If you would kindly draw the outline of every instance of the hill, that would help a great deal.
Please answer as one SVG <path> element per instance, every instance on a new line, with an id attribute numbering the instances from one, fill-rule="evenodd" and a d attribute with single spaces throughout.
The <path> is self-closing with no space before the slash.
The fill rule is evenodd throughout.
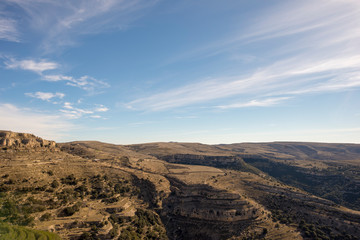
<path id="1" fill-rule="evenodd" d="M 0 132 L 0 142 L 2 146 L 0 153 L 0 220 L 13 229 L 24 227 L 55 232 L 63 239 L 329 239 L 360 239 L 360 212 L 325 198 L 318 194 L 306 192 L 303 185 L 296 188 L 296 184 L 306 184 L 298 180 L 293 186 L 285 184 L 284 177 L 298 172 L 312 176 L 321 176 L 318 181 L 330 171 L 337 176 L 341 176 L 339 167 L 348 166 L 353 175 L 345 175 L 354 182 L 356 190 L 358 172 L 353 172 L 358 166 L 356 154 L 358 145 L 334 145 L 305 143 L 282 143 L 254 144 L 209 145 L 194 143 L 159 143 L 128 145 L 117 145 L 98 142 L 85 142 L 55 143 L 47 141 L 30 134 L 7 132 Z M 277 175 L 266 169 L 276 169 L 277 164 L 284 168 L 295 168 L 294 172 L 285 171 L 287 175 Z M 315 156 L 309 149 L 297 145 L 305 146 L 318 152 Z M 321 175 L 313 169 L 321 167 Z M 332 159 L 324 158 L 328 154 Z"/>

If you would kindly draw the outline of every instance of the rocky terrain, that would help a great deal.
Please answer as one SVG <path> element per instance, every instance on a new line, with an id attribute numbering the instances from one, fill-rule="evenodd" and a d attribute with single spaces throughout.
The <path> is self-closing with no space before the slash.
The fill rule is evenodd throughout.
<path id="1" fill-rule="evenodd" d="M 32 134 L 22 133 L 17 133 L 9 131 L 1 131 L 0 134 L 0 146 L 4 150 L 11 149 L 15 150 L 24 149 L 31 151 L 39 150 L 44 149 L 55 149 L 57 144 L 53 141 L 51 141 L 45 140 Z"/>
<path id="2" fill-rule="evenodd" d="M 357 208 L 359 199 L 358 192 L 359 181 L 360 145 L 351 144 L 279 143 L 208 145 L 193 143 L 162 143 L 140 144 L 124 146 L 91 141 L 83 142 L 57 143 L 45 140 L 30 134 L 0 131 L 0 239 L 211 239 L 360 239 L 360 213 Z"/>

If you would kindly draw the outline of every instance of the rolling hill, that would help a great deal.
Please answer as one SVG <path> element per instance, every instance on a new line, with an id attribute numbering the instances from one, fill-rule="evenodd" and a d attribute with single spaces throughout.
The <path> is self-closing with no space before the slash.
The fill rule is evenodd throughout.
<path id="1" fill-rule="evenodd" d="M 0 235 L 0 239 L 7 239 L 4 234 L 12 234 L 17 229 L 40 237 L 39 233 L 49 236 L 54 232 L 63 239 L 338 239 L 360 239 L 359 185 L 360 145 L 352 144 L 302 143 L 286 142 L 264 143 L 247 143 L 224 145 L 208 145 L 197 143 L 155 143 L 128 145 L 116 145 L 92 141 L 60 143 L 45 140 L 30 134 L 1 131 L 0 136 Z M 11 235 L 18 239 L 24 239 L 24 235 Z"/>

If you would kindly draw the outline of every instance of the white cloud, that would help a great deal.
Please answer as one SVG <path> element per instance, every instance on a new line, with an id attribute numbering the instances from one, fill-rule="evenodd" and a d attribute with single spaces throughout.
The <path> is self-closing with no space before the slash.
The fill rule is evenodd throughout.
<path id="1" fill-rule="evenodd" d="M 25 28 L 29 29 L 42 36 L 43 40 L 42 46 L 48 51 L 55 51 L 60 47 L 72 45 L 78 36 L 85 34 L 90 34 L 97 33 L 114 29 L 116 30 L 125 28 L 134 20 L 141 16 L 141 10 L 150 7 L 156 3 L 156 0 L 99 0 L 64 0 L 60 2 L 49 0 L 35 0 L 31 1 L 25 0 L 4 0 L 1 4 L 19 8 L 18 11 L 24 12 L 22 18 L 18 20 L 18 24 Z M 13 17 L 9 14 L 8 18 Z"/>
<path id="2" fill-rule="evenodd" d="M 94 113 L 105 112 L 109 110 L 107 107 L 106 107 L 102 105 L 97 105 L 99 106 L 91 109 L 87 109 L 74 107 L 72 103 L 68 102 L 65 102 L 63 106 L 63 109 L 60 110 L 66 118 L 73 119 L 77 119 L 88 116 L 92 118 L 101 118 L 101 116 Z"/>
<path id="3" fill-rule="evenodd" d="M 71 103 L 69 102 L 65 102 L 63 107 L 66 109 L 73 109 L 73 107 Z"/>
<path id="4" fill-rule="evenodd" d="M 60 66 L 58 63 L 42 59 L 38 61 L 33 59 L 19 60 L 12 58 L 8 59 L 10 60 L 4 62 L 7 69 L 19 69 L 23 70 L 32 71 L 40 75 L 43 80 L 51 82 L 65 81 L 67 85 L 80 88 L 91 93 L 95 93 L 95 90 L 98 90 L 102 88 L 108 88 L 110 85 L 104 81 L 98 80 L 90 76 L 85 75 L 79 78 L 75 78 L 71 76 L 67 76 L 59 74 L 42 74 L 46 71 L 58 69 Z"/>
<path id="5" fill-rule="evenodd" d="M 43 79 L 47 81 L 53 82 L 62 81 L 73 81 L 73 77 L 60 75 L 46 75 L 42 77 L 44 78 Z"/>
<path id="6" fill-rule="evenodd" d="M 109 111 L 109 108 L 106 107 L 102 105 L 99 105 L 96 109 L 95 107 L 95 111 L 98 112 L 105 112 Z"/>
<path id="7" fill-rule="evenodd" d="M 42 72 L 50 70 L 56 69 L 60 66 L 57 63 L 49 61 L 43 59 L 39 61 L 31 60 L 33 59 L 24 60 L 20 60 L 10 59 L 9 61 L 5 62 L 6 68 L 11 69 L 18 69 L 31 71 L 35 72 L 39 74 L 42 74 Z"/>
<path id="8" fill-rule="evenodd" d="M 177 116 L 174 118 L 179 119 L 196 119 L 200 117 L 196 116 Z"/>
<path id="9" fill-rule="evenodd" d="M 135 100 L 126 104 L 129 109 L 157 111 L 180 107 L 222 99 L 224 99 L 235 96 L 252 96 L 252 98 L 260 98 L 266 96 L 296 95 L 314 92 L 322 92 L 343 91 L 351 88 L 360 87 L 360 80 L 359 82 L 360 70 L 358 67 L 360 64 L 360 56 L 337 57 L 326 59 L 321 59 L 309 58 L 305 55 L 297 58 L 291 58 L 279 61 L 264 68 L 256 70 L 249 76 L 226 77 L 198 82 L 147 97 Z"/>
<path id="10" fill-rule="evenodd" d="M 342 36 L 335 35 L 338 33 L 351 33 L 350 35 L 346 34 L 342 37 L 346 36 L 346 41 L 350 38 L 353 39 L 360 35 L 353 29 L 359 27 L 359 23 L 358 18 L 360 13 L 359 10 L 360 5 L 358 1 L 354 0 L 346 1 L 334 1 L 320 0 L 316 2 L 309 0 L 298 2 L 292 2 L 284 3 L 271 9 L 261 17 L 260 21 L 250 26 L 246 33 L 238 39 L 249 39 L 252 41 L 256 41 L 293 35 L 298 35 L 310 33 L 316 40 L 320 37 L 327 43 L 335 40 L 323 38 L 324 35 L 330 34 L 337 39 Z"/>
<path id="11" fill-rule="evenodd" d="M 276 98 L 272 98 L 257 100 L 252 100 L 248 102 L 242 103 L 235 103 L 226 105 L 218 106 L 217 107 L 217 108 L 224 109 L 238 108 L 255 107 L 267 107 L 271 106 L 276 105 L 284 101 L 289 99 L 289 97 L 280 97 Z"/>
<path id="12" fill-rule="evenodd" d="M 360 2 L 355 0 L 343 1 L 335 1 L 319 0 L 317 1 L 305 0 L 303 1 L 294 1 L 282 2 L 275 4 L 271 7 L 258 12 L 254 22 L 247 21 L 245 26 L 239 27 L 234 24 L 233 34 L 215 42 L 200 47 L 173 59 L 173 61 L 202 56 L 207 57 L 229 52 L 233 55 L 236 54 L 239 47 L 246 46 L 250 43 L 263 43 L 269 40 L 280 39 L 285 39 L 280 48 L 274 49 L 275 54 L 287 52 L 315 50 L 316 52 L 325 48 L 331 48 L 324 52 L 325 55 L 331 52 L 348 49 L 346 51 L 358 50 L 358 40 L 360 36 L 360 10 Z M 291 39 L 292 43 L 289 43 L 286 38 L 295 36 L 295 39 Z"/>
<path id="13" fill-rule="evenodd" d="M 93 92 L 101 88 L 106 88 L 110 86 L 109 84 L 103 81 L 98 80 L 92 77 L 86 75 L 79 78 L 75 78 L 71 76 L 57 75 L 44 75 L 42 80 L 53 82 L 62 81 L 66 81 L 67 85 L 76 87 L 80 88 L 89 92 Z"/>
<path id="14" fill-rule="evenodd" d="M 19 42 L 19 33 L 16 27 L 16 21 L 15 21 L 11 19 L 2 18 L 0 15 L 0 40 L 4 40 L 14 42 Z"/>
<path id="15" fill-rule="evenodd" d="M 344 91 L 360 87 L 360 46 L 357 41 L 360 37 L 360 1 L 306 1 L 298 1 L 282 2 L 254 17 L 256 22 L 247 24 L 247 28 L 241 28 L 234 30 L 235 34 L 221 41 L 200 48 L 181 56 L 176 60 L 202 58 L 226 53 L 230 56 L 242 55 L 241 50 L 253 47 L 271 46 L 257 52 L 253 51 L 252 60 L 258 62 L 251 64 L 257 68 L 247 68 L 245 73 L 239 73 L 232 76 L 225 75 L 202 81 L 198 79 L 191 79 L 192 83 L 145 97 L 138 98 L 124 105 L 130 109 L 152 111 L 164 110 L 198 104 L 210 104 L 217 105 L 213 102 L 222 99 L 222 106 L 230 106 L 234 103 L 223 103 L 234 97 L 245 99 L 276 99 L 285 95 L 291 97 L 298 96 L 302 94 L 340 91 Z M 274 38 L 281 44 L 274 45 Z M 253 102 L 252 104 L 260 104 L 260 102 Z"/>
<path id="16" fill-rule="evenodd" d="M 33 93 L 25 93 L 25 95 L 35 98 L 37 98 L 45 101 L 49 101 L 54 98 L 59 98 L 61 99 L 65 97 L 65 94 L 63 93 L 55 92 L 57 93 L 45 92 L 37 92 Z"/>
<path id="17" fill-rule="evenodd" d="M 0 103 L 0 125 L 3 130 L 9 130 L 19 132 L 33 133 L 46 139 L 53 140 L 61 140 L 70 131 L 76 126 L 67 121 L 61 118 L 61 116 L 57 115 L 42 113 L 38 113 L 31 109 L 23 109 L 16 106 L 12 104 Z"/>
<path id="18" fill-rule="evenodd" d="M 197 140 L 204 143 L 216 144 L 220 142 L 223 143 L 246 142 L 265 142 L 282 141 L 286 141 L 309 142 L 309 138 L 313 142 L 343 143 L 360 143 L 360 128 L 333 128 L 328 128 L 330 129 L 322 128 L 307 129 L 295 130 L 287 130 L 261 131 L 257 132 L 253 131 L 251 133 L 241 132 L 234 132 L 227 134 L 221 134 L 212 136 L 208 136 L 204 138 Z"/>

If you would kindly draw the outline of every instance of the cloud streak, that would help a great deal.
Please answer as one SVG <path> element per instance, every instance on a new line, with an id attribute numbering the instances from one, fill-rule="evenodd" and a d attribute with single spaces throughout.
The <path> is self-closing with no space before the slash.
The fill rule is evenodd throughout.
<path id="1" fill-rule="evenodd" d="M 358 40 L 360 36 L 359 27 L 360 29 L 360 5 L 359 1 L 353 0 L 341 1 L 337 0 L 331 1 L 322 0 L 316 1 L 305 0 L 303 1 L 292 1 L 276 5 L 268 10 L 260 13 L 253 24 L 248 24 L 240 29 L 235 29 L 232 35 L 214 42 L 206 44 L 200 47 L 175 58 L 170 62 L 178 61 L 191 58 L 210 57 L 230 52 L 234 53 L 239 47 L 246 46 L 253 43 L 259 43 L 276 39 L 278 40 L 290 38 L 296 36 L 296 39 L 291 39 L 291 43 L 285 42 L 281 49 L 277 49 L 275 54 L 287 52 L 300 51 L 312 49 L 323 49 L 329 47 L 333 48 L 330 52 L 341 50 L 351 51 L 358 48 Z"/>
<path id="2" fill-rule="evenodd" d="M 206 80 L 193 79 L 193 83 L 145 97 L 139 98 L 125 104 L 130 109 L 145 111 L 158 111 L 193 105 L 204 104 L 222 106 L 222 108 L 247 107 L 262 105 L 272 106 L 283 102 L 292 97 L 298 97 L 305 94 L 343 91 L 360 87 L 360 46 L 357 41 L 360 37 L 360 3 L 356 1 L 329 1 L 321 0 L 315 2 L 311 1 L 291 2 L 279 5 L 258 17 L 256 22 L 225 40 L 202 47 L 182 56 L 176 60 L 206 57 L 228 53 L 241 55 L 241 49 L 245 49 L 249 46 L 264 46 L 273 44 L 274 38 L 282 44 L 262 52 L 254 53 L 254 60 L 263 59 L 261 63 L 255 64 L 258 68 L 246 69 L 247 73 L 239 73 L 232 76 L 226 75 L 216 77 Z M 234 104 L 232 99 L 236 97 L 238 99 L 243 99 L 244 103 Z M 280 101 L 264 102 L 264 99 L 282 100 Z M 221 105 L 215 102 L 222 101 Z"/>
<path id="3" fill-rule="evenodd" d="M 240 37 L 240 40 L 247 39 L 250 41 L 257 41 L 296 35 L 301 37 L 309 33 L 313 36 L 306 36 L 307 38 L 317 40 L 320 38 L 327 43 L 334 42 L 341 38 L 346 41 L 350 39 L 355 39 L 360 34 L 353 31 L 353 28 L 358 28 L 359 26 L 358 18 L 360 13 L 359 9 L 360 5 L 358 1 L 351 0 L 345 1 L 341 1 L 337 0 L 333 1 L 320 0 L 315 2 L 313 1 L 306 0 L 299 2 L 289 2 L 274 8 L 267 14 L 256 24 L 252 26 L 248 33 Z M 332 39 L 327 39 L 323 37 L 327 35 L 331 35 Z M 336 36 L 339 32 L 343 33 L 343 36 Z"/>
<path id="4" fill-rule="evenodd" d="M 75 78 L 71 76 L 57 75 L 43 75 L 43 80 L 51 82 L 65 81 L 67 85 L 80 88 L 84 90 L 89 92 L 93 92 L 96 90 L 103 88 L 107 88 L 111 85 L 103 81 L 98 80 L 92 77 L 86 75 L 79 78 Z"/>
<path id="5" fill-rule="evenodd" d="M 96 119 L 103 118 L 97 113 L 103 113 L 109 111 L 109 108 L 108 108 L 103 105 L 98 105 L 94 108 L 90 109 L 86 109 L 74 107 L 74 105 L 73 104 L 69 102 L 65 102 L 62 109 L 60 110 L 66 118 L 71 119 L 77 119 L 81 118 L 85 116 L 90 116 L 88 117 Z"/>
<path id="6" fill-rule="evenodd" d="M 67 135 L 69 131 L 75 128 L 75 126 L 66 120 L 62 119 L 61 116 L 57 115 L 42 113 L 38 113 L 31 109 L 23 109 L 11 104 L 4 103 L 0 103 L 0 124 L 1 128 L 5 130 L 9 130 L 19 132 L 29 132 L 43 137 L 49 139 L 56 140 L 60 140 Z"/>
<path id="7" fill-rule="evenodd" d="M 18 42 L 20 41 L 19 37 L 19 33 L 16 26 L 16 22 L 15 20 L 3 18 L 0 15 L 0 40 L 4 40 L 12 42 Z"/>
<path id="8" fill-rule="evenodd" d="M 31 71 L 40 74 L 40 75 L 45 71 L 57 69 L 60 66 L 57 63 L 42 59 L 43 60 L 38 61 L 31 59 L 24 60 L 20 60 L 10 59 L 10 60 L 5 62 L 5 64 L 6 68 L 11 69 L 18 69 Z"/>
<path id="9" fill-rule="evenodd" d="M 60 64 L 55 62 L 44 59 L 37 60 L 33 59 L 18 60 L 11 58 L 4 62 L 6 69 L 17 69 L 29 71 L 34 72 L 41 76 L 42 80 L 52 82 L 57 82 L 62 81 L 66 82 L 66 85 L 76 87 L 92 93 L 99 89 L 108 88 L 110 85 L 104 81 L 98 80 L 90 76 L 85 75 L 79 78 L 76 78 L 72 76 L 67 76 L 59 74 L 44 74 L 52 70 L 56 70 L 60 68 Z"/>
<path id="10" fill-rule="evenodd" d="M 14 19 L 10 16 L 6 16 L 13 22 L 13 25 L 6 24 L 10 29 L 3 34 L 7 39 L 11 39 L 19 31 L 15 24 L 21 25 L 24 28 L 30 29 L 39 35 L 43 38 L 42 46 L 47 51 L 54 51 L 61 47 L 73 45 L 77 37 L 86 34 L 92 34 L 112 30 L 116 30 L 125 28 L 133 21 L 141 16 L 142 10 L 152 6 L 158 1 L 154 0 L 147 1 L 143 0 L 108 0 L 104 1 L 96 0 L 65 0 L 60 2 L 49 0 L 36 0 L 32 1 L 24 0 L 4 0 L 1 5 L 16 7 L 25 14 L 21 20 Z"/>
<path id="11" fill-rule="evenodd" d="M 188 85 L 144 98 L 137 99 L 127 104 L 128 109 L 149 110 L 156 111 L 174 108 L 237 96 L 252 97 L 260 98 L 264 96 L 297 95 L 313 92 L 326 92 L 341 91 L 360 86 L 359 75 L 360 77 L 360 55 L 346 58 L 339 58 L 315 60 L 309 61 L 306 56 L 279 61 L 265 68 L 256 71 L 249 76 L 226 77 L 217 79 L 208 80 Z M 279 101 L 275 103 L 283 102 Z"/>
<path id="12" fill-rule="evenodd" d="M 50 102 L 53 98 L 57 98 L 61 99 L 65 97 L 65 94 L 63 93 L 58 92 L 54 93 L 48 92 L 36 92 L 34 93 L 25 93 L 25 95 L 31 97 L 39 99 Z"/>
<path id="13" fill-rule="evenodd" d="M 271 98 L 256 100 L 252 100 L 248 102 L 242 103 L 235 103 L 226 105 L 218 106 L 217 107 L 217 108 L 222 109 L 241 108 L 254 107 L 267 107 L 276 105 L 284 101 L 289 99 L 289 97 L 279 97 L 277 98 Z"/>

